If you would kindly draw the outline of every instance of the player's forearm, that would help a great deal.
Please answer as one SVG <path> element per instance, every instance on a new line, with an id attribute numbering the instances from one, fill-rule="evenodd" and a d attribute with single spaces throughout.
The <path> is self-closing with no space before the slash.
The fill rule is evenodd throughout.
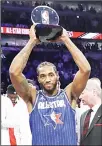
<path id="1" fill-rule="evenodd" d="M 30 55 L 33 48 L 36 44 L 37 43 L 31 40 L 29 40 L 25 47 L 19 52 L 13 60 L 11 64 L 10 68 L 9 72 L 10 70 L 10 73 L 14 73 L 14 74 L 18 75 L 23 72 L 24 69 L 26 65 Z"/>
<path id="2" fill-rule="evenodd" d="M 71 54 L 76 64 L 79 68 L 81 72 L 90 72 L 91 68 L 89 63 L 86 58 L 83 54 L 76 46 L 70 39 L 71 38 L 67 38 L 63 40 L 63 41 Z"/>

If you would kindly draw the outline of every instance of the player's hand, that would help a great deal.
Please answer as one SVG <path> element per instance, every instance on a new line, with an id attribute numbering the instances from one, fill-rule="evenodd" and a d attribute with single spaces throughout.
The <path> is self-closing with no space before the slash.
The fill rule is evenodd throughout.
<path id="1" fill-rule="evenodd" d="M 68 33 L 66 30 L 66 29 L 63 28 L 62 33 L 62 35 L 57 38 L 57 39 L 52 41 L 52 40 L 48 42 L 62 42 L 62 41 L 65 42 L 63 41 L 67 41 L 65 40 L 69 38 Z"/>
<path id="2" fill-rule="evenodd" d="M 29 36 L 31 41 L 37 44 L 41 42 L 37 39 L 36 34 L 35 25 L 33 24 L 30 29 L 29 32 Z"/>
<path id="3" fill-rule="evenodd" d="M 67 30 L 63 28 L 62 35 L 58 38 L 60 41 L 64 41 L 69 38 Z"/>

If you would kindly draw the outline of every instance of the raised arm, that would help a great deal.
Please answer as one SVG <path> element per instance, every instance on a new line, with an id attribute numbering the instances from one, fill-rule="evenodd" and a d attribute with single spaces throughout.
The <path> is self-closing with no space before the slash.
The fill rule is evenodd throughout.
<path id="1" fill-rule="evenodd" d="M 11 81 L 15 89 L 19 96 L 23 98 L 26 102 L 29 100 L 35 101 L 34 100 L 35 96 L 33 95 L 32 97 L 32 87 L 35 95 L 36 93 L 36 88 L 34 87 L 29 86 L 29 85 L 26 78 L 25 77 L 22 73 L 26 65 L 32 50 L 35 45 L 39 42 L 36 37 L 34 29 L 34 25 L 32 25 L 30 29 L 30 33 L 29 34 L 30 38 L 28 42 L 24 48 L 16 55 L 11 64 L 9 71 Z M 34 99 L 31 99 L 32 98 Z"/>
<path id="2" fill-rule="evenodd" d="M 65 88 L 67 95 L 68 93 L 69 98 L 74 97 L 72 98 L 77 99 L 85 87 L 90 75 L 91 69 L 90 65 L 86 58 L 83 54 L 70 39 L 68 36 L 67 32 L 64 28 L 63 30 L 63 33 L 61 37 L 60 36 L 60 40 L 62 40 L 71 54 L 75 62 L 79 69 L 79 70 L 76 74 L 73 81 L 70 85 L 66 87 L 66 90 Z"/>

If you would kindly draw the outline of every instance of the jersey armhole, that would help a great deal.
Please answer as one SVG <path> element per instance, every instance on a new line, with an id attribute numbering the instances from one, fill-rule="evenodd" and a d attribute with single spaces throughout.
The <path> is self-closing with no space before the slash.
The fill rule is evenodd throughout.
<path id="1" fill-rule="evenodd" d="M 75 108 L 73 108 L 72 103 L 71 103 L 69 98 L 68 97 L 67 93 L 66 92 L 64 88 L 64 91 L 65 97 L 68 103 L 72 109 L 73 110 L 75 111 Z M 73 102 L 73 101 L 72 100 L 72 102 Z"/>
<path id="2" fill-rule="evenodd" d="M 38 99 L 39 95 L 39 91 L 37 91 L 36 96 L 35 103 L 34 101 L 32 111 L 35 109 Z"/>

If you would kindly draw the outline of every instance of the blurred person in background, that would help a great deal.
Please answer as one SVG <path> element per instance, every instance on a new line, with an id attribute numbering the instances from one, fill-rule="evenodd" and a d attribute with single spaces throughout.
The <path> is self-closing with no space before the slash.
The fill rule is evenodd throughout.
<path id="1" fill-rule="evenodd" d="M 100 83 L 99 79 L 91 78 L 93 79 L 89 79 L 85 88 L 79 98 L 84 104 L 88 105 L 89 109 L 85 112 L 82 115 L 80 121 L 80 145 L 102 145 L 102 95 Z"/>
<path id="2" fill-rule="evenodd" d="M 31 145 L 31 141 L 32 141 L 31 137 L 31 133 L 29 123 L 29 115 L 27 107 L 25 103 L 17 94 L 12 84 L 7 87 L 7 94 L 3 94 L 1 97 L 1 110 L 2 114 L 1 123 L 1 143 L 4 145 Z"/>
<path id="3" fill-rule="evenodd" d="M 17 130 L 18 125 L 16 125 L 13 118 L 12 119 L 13 112 L 12 114 L 13 110 L 13 105 L 11 101 L 10 102 L 9 98 L 7 98 L 7 96 L 3 94 L 2 96 L 1 94 L 1 145 L 11 145 L 11 143 L 16 144 L 14 140 L 14 142 L 11 142 L 10 139 L 9 132 L 11 127 L 13 130 L 13 132 L 15 127 Z M 15 141 L 15 136 L 14 135 L 14 139 Z M 19 127 L 18 130 L 19 132 Z"/>
<path id="4" fill-rule="evenodd" d="M 86 84 L 90 74 L 91 68 L 87 60 L 83 54 L 75 45 L 70 39 L 66 30 L 64 28 L 62 34 L 56 41 L 61 41 L 64 43 L 71 54 L 75 62 L 79 68 L 79 70 L 76 74 L 72 83 L 69 84 L 65 89 L 65 90 L 59 88 L 59 75 L 55 65 L 49 62 L 42 62 L 37 68 L 38 82 L 40 83 L 41 89 L 42 90 L 36 90 L 36 86 L 29 86 L 29 85 L 26 78 L 25 77 L 22 73 L 27 63 L 29 57 L 34 46 L 39 43 L 39 40 L 36 38 L 34 26 L 33 24 L 30 29 L 30 35 L 29 33 L 30 38 L 28 42 L 24 48 L 16 55 L 12 62 L 9 70 L 11 81 L 20 97 L 22 97 L 26 103 L 33 105 L 33 107 L 32 111 L 30 115 L 30 124 L 32 135 L 32 144 L 35 145 L 76 145 L 77 143 L 76 133 L 75 128 L 75 112 L 71 106 L 73 99 L 77 100 L 77 99 L 85 87 Z"/>
<path id="5" fill-rule="evenodd" d="M 80 142 L 80 119 L 82 114 L 90 108 L 85 102 L 86 101 L 78 99 L 78 105 L 76 107 L 76 127 L 78 139 L 78 146 Z M 101 82 L 98 78 L 94 77 L 89 80 L 94 80 L 96 83 L 97 84 L 101 87 Z"/>
<path id="6" fill-rule="evenodd" d="M 78 99 L 78 104 L 77 102 L 75 110 L 76 112 L 76 131 L 78 140 L 77 144 L 80 145 L 80 119 L 82 114 L 90 108 L 88 106 L 83 104 L 83 102 Z"/>

